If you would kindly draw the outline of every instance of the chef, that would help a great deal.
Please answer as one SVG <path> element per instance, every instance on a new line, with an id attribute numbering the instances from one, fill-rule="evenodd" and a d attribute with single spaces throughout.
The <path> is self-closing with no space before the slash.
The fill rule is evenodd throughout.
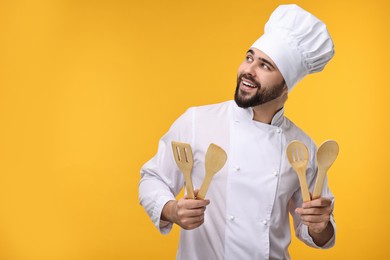
<path id="1" fill-rule="evenodd" d="M 321 71 L 334 55 L 334 46 L 325 24 L 314 16 L 296 5 L 281 5 L 273 12 L 265 26 L 264 34 L 247 50 L 243 61 L 239 67 L 234 100 L 211 105 L 190 108 L 178 118 L 159 142 L 157 154 L 142 167 L 139 188 L 139 199 L 154 224 L 162 234 L 168 234 L 175 223 L 181 227 L 177 259 L 187 260 L 248 259 L 290 259 L 288 248 L 291 240 L 289 214 L 291 214 L 296 236 L 307 245 L 317 248 L 331 248 L 335 242 L 335 225 L 333 214 L 334 198 L 325 180 L 321 198 L 303 202 L 299 181 L 286 156 L 286 146 L 293 140 L 299 140 L 307 146 L 310 154 L 306 175 L 309 189 L 313 190 L 317 169 L 315 158 L 316 146 L 312 139 L 284 115 L 284 105 L 290 92 L 302 78 L 309 74 Z M 226 151 L 228 160 L 221 170 L 214 177 L 204 200 L 184 197 L 176 199 L 184 184 L 184 177 L 175 162 L 171 145 L 172 140 L 191 144 L 194 160 L 192 179 L 195 188 L 201 187 L 205 174 L 205 154 L 209 145 L 215 143 Z"/>

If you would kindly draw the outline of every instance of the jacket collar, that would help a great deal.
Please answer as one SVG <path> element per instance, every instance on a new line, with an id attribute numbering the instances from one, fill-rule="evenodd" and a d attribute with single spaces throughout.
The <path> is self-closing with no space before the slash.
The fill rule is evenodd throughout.
<path id="1" fill-rule="evenodd" d="M 241 121 L 245 122 L 246 121 L 253 121 L 253 115 L 254 117 L 253 109 L 251 108 L 243 108 L 239 107 L 233 100 L 234 106 L 234 120 L 239 122 Z M 284 117 L 284 107 L 277 112 L 276 112 L 271 121 L 270 125 L 278 127 L 280 127 L 283 125 Z M 261 123 L 256 121 L 254 122 L 258 123 L 263 124 Z"/>

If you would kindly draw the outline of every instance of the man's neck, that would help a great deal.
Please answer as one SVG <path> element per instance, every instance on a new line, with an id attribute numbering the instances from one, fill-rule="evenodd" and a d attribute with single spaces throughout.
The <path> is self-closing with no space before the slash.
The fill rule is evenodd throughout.
<path id="1" fill-rule="evenodd" d="M 254 116 L 253 115 L 253 120 L 256 121 L 267 124 L 271 124 L 272 120 L 274 116 L 282 107 L 276 110 L 273 110 L 263 109 L 263 107 L 257 106 L 252 108 Z"/>
<path id="2" fill-rule="evenodd" d="M 253 120 L 267 124 L 271 124 L 273 118 L 276 113 L 281 109 L 282 109 L 287 99 L 287 92 L 285 93 L 279 97 L 266 103 L 256 106 L 252 107 L 253 111 Z"/>

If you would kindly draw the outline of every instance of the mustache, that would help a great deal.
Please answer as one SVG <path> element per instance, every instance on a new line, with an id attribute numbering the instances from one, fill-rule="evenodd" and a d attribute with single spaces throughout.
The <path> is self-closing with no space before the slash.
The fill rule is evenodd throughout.
<path id="1" fill-rule="evenodd" d="M 238 81 L 241 82 L 243 78 L 244 79 L 248 80 L 255 84 L 257 88 L 260 88 L 261 86 L 260 82 L 256 81 L 250 74 L 245 73 L 240 75 L 239 76 Z"/>

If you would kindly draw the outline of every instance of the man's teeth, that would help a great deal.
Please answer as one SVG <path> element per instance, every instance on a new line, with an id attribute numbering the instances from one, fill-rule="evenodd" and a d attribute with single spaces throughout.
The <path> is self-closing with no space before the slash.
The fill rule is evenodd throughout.
<path id="1" fill-rule="evenodd" d="M 243 80 L 243 84 L 246 86 L 253 88 L 257 87 L 256 86 L 248 82 L 244 81 Z"/>

